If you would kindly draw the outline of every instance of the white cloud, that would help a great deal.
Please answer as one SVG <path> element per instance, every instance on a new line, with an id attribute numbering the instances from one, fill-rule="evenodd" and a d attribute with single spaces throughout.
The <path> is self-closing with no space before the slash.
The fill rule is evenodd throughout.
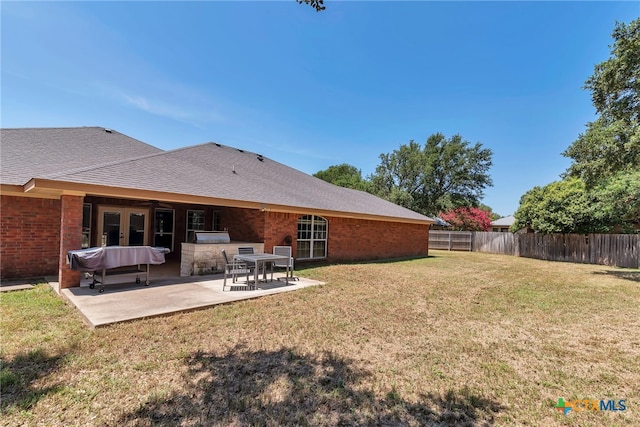
<path id="1" fill-rule="evenodd" d="M 177 102 L 171 103 L 161 99 L 135 94 L 128 94 L 120 91 L 120 98 L 127 104 L 145 112 L 200 127 L 208 124 L 224 122 L 225 118 L 220 114 L 214 111 L 212 107 L 204 105 L 189 105 L 183 102 Z"/>

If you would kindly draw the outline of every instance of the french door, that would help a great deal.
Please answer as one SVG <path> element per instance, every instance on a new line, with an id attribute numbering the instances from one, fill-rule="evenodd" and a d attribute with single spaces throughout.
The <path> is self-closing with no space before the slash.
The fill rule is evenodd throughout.
<path id="1" fill-rule="evenodd" d="M 143 246 L 148 244 L 148 236 L 149 214 L 148 209 L 117 207 L 99 206 L 98 211 L 98 243 L 108 246 Z"/>

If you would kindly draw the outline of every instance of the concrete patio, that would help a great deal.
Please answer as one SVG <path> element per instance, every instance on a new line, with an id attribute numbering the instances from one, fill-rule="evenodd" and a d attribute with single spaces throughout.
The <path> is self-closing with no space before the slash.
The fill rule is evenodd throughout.
<path id="1" fill-rule="evenodd" d="M 288 286 L 284 280 L 284 275 L 275 273 L 274 278 L 281 277 L 283 279 L 270 282 L 260 282 L 257 289 L 248 290 L 244 285 L 229 287 L 231 281 L 227 280 L 227 286 L 223 292 L 223 278 L 222 274 L 203 276 L 179 277 L 152 277 L 149 287 L 133 282 L 106 285 L 103 293 L 99 292 L 99 284 L 92 290 L 88 285 L 89 281 L 83 280 L 81 286 L 62 290 L 61 295 L 76 307 L 89 325 L 93 328 L 133 320 L 204 308 L 215 305 L 293 291 L 324 283 L 300 277 L 299 280 L 290 280 Z"/>

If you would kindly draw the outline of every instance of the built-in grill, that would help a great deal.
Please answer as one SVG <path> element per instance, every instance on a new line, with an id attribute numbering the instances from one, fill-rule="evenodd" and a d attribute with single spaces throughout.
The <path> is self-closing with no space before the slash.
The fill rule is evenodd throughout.
<path id="1" fill-rule="evenodd" d="M 222 272 L 226 263 L 223 256 L 222 249 L 228 254 L 236 254 L 239 247 L 252 246 L 256 254 L 264 253 L 264 242 L 256 242 L 231 241 L 228 231 L 202 231 L 197 231 L 192 235 L 194 242 L 185 242 L 181 244 L 180 275 L 184 277 L 193 275 L 208 274 L 215 272 Z"/>
<path id="2" fill-rule="evenodd" d="M 229 235 L 227 231 L 208 231 L 204 232 L 195 232 L 196 238 L 196 242 L 194 243 L 201 244 L 211 244 L 230 243 L 230 239 Z"/>

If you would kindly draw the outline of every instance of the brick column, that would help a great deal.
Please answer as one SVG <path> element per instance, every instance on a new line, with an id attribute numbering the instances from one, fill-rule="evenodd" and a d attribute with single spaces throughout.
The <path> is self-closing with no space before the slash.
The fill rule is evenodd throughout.
<path id="1" fill-rule="evenodd" d="M 61 200 L 60 243 L 59 266 L 59 289 L 80 286 L 81 273 L 70 269 L 66 259 L 67 251 L 80 249 L 82 245 L 82 234 L 83 202 L 84 198 L 80 196 L 62 195 Z"/>

